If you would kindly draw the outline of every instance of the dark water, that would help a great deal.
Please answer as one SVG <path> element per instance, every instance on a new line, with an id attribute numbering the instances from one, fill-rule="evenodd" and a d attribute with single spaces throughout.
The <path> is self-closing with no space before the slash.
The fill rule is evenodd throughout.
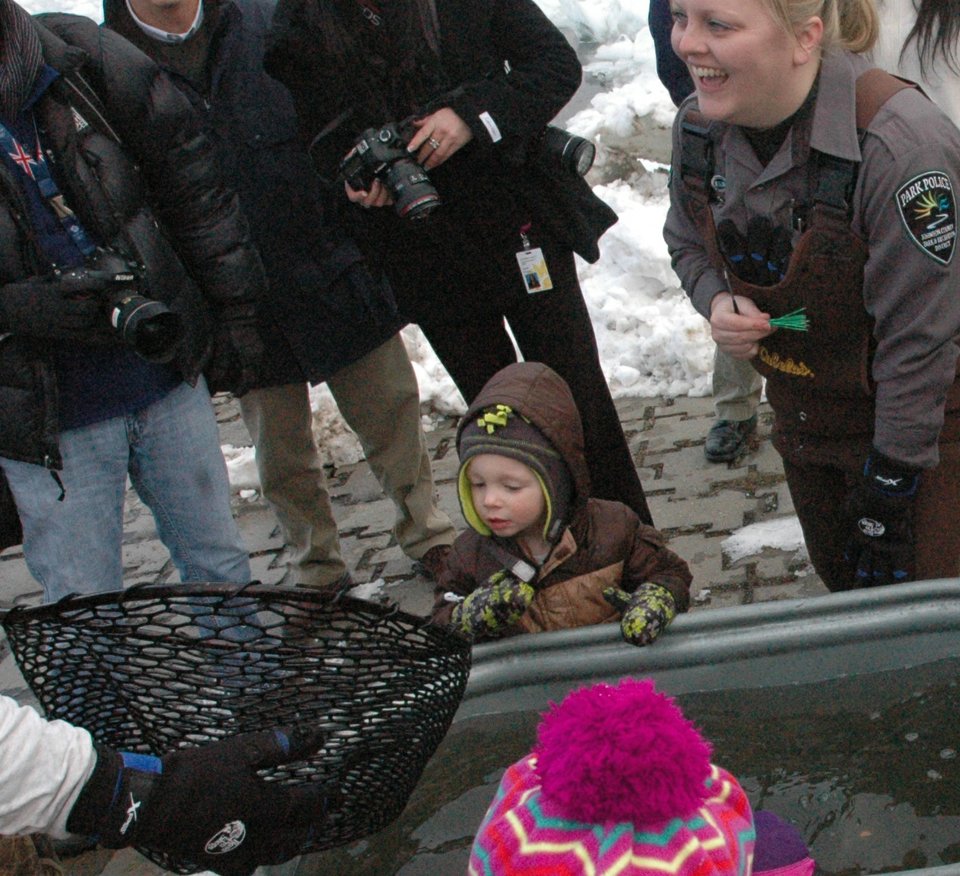
<path id="1" fill-rule="evenodd" d="M 714 760 L 739 778 L 755 808 L 771 810 L 795 823 L 809 842 L 820 873 L 842 876 L 931 867 L 960 861 L 960 661 L 952 660 L 903 671 L 850 678 L 805 686 L 708 693 L 677 697 L 686 712 L 714 744 Z M 492 798 L 505 766 L 524 755 L 533 743 L 538 712 L 472 719 L 455 725 L 428 766 L 404 813 L 392 826 L 365 841 L 304 859 L 297 874 L 402 874 L 406 876 L 441 876 L 464 873 L 474 832 Z"/>

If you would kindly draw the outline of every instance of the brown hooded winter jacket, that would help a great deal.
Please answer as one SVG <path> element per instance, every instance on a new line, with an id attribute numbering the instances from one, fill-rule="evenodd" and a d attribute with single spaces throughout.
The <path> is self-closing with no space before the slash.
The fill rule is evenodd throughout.
<path id="1" fill-rule="evenodd" d="M 504 404 L 523 415 L 546 437 L 565 460 L 575 483 L 569 524 L 541 566 L 533 583 L 538 593 L 518 625 L 507 634 L 564 629 L 617 620 L 619 615 L 601 595 L 606 587 L 617 586 L 631 593 L 643 582 L 657 583 L 671 592 L 679 613 L 688 610 L 691 574 L 685 561 L 665 547 L 663 538 L 655 528 L 645 525 L 629 507 L 618 502 L 589 498 L 590 486 L 579 414 L 567 384 L 545 364 L 526 362 L 510 365 L 492 377 L 470 407 L 458 430 L 458 450 L 464 426 L 490 405 Z M 446 594 L 467 596 L 503 568 L 503 561 L 490 551 L 490 542 L 498 542 L 515 556 L 524 556 L 514 540 L 486 537 L 471 529 L 457 537 L 435 590 L 434 621 L 448 624 L 454 603 Z"/>

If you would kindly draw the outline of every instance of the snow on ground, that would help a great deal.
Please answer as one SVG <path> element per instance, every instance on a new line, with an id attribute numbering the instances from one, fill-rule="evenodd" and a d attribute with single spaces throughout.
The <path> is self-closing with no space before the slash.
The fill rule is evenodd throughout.
<path id="1" fill-rule="evenodd" d="M 583 289 L 597 336 L 603 367 L 614 397 L 701 396 L 709 394 L 713 350 L 706 322 L 693 310 L 673 273 L 661 232 L 668 205 L 665 163 L 669 158 L 669 129 L 675 109 L 656 75 L 653 44 L 646 22 L 648 0 L 537 0 L 547 15 L 565 32 L 585 61 L 583 94 L 590 99 L 572 115 L 563 115 L 564 127 L 599 144 L 597 164 L 591 175 L 597 194 L 614 208 L 621 218 L 600 241 L 601 259 L 594 266 L 578 260 Z M 434 416 L 462 413 L 465 403 L 417 327 L 407 327 L 402 333 L 419 382 L 425 428 L 431 428 Z M 327 462 L 349 465 L 363 456 L 358 441 L 340 417 L 326 385 L 311 389 L 315 434 Z M 798 529 L 795 520 L 779 527 L 751 526 L 728 540 L 740 557 L 757 551 L 764 545 L 794 550 Z M 256 490 L 258 482 L 251 449 L 224 446 L 232 484 L 236 490 Z M 23 0 L 30 12 L 63 11 L 103 19 L 99 0 Z"/>

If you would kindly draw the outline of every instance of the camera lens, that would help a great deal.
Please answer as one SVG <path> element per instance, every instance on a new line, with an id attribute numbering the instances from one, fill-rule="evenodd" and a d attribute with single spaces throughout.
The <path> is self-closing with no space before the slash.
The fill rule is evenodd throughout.
<path id="1" fill-rule="evenodd" d="M 399 216 L 413 220 L 426 219 L 441 202 L 439 195 L 425 171 L 413 160 L 403 159 L 395 162 L 386 172 L 386 183 L 394 199 L 396 212 Z"/>
<path id="2" fill-rule="evenodd" d="M 135 294 L 125 296 L 115 303 L 110 314 L 111 322 L 118 333 L 144 360 L 163 364 L 172 360 L 183 334 L 183 323 L 180 315 L 171 311 L 163 303 Z"/>
<path id="3" fill-rule="evenodd" d="M 588 140 L 551 125 L 547 125 L 543 131 L 536 147 L 535 160 L 544 161 L 565 173 L 576 174 L 582 177 L 588 173 L 594 162 L 596 151 L 594 144 Z"/>
<path id="4" fill-rule="evenodd" d="M 596 151 L 594 144 L 584 138 L 573 136 L 567 144 L 565 159 L 571 163 L 577 174 L 584 176 L 588 173 L 594 162 Z"/>

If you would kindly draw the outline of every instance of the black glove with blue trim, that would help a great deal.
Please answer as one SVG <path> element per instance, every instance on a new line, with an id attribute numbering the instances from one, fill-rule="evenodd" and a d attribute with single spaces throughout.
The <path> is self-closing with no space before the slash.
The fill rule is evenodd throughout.
<path id="1" fill-rule="evenodd" d="M 772 286 L 780 282 L 785 276 L 792 252 L 789 230 L 779 226 L 775 227 L 766 216 L 754 216 L 748 222 L 746 236 L 741 234 L 734 223 L 728 219 L 722 220 L 717 227 L 719 246 L 734 274 L 745 281 L 757 286 Z"/>
<path id="2" fill-rule="evenodd" d="M 864 466 L 862 478 L 848 498 L 846 505 L 846 516 L 851 526 L 845 557 L 858 587 L 882 585 L 912 580 L 915 576 L 915 535 L 913 525 L 913 511 L 920 480 L 920 470 L 895 461 L 873 449 Z"/>
<path id="3" fill-rule="evenodd" d="M 66 827 L 71 832 L 96 837 L 102 846 L 117 848 L 133 845 L 174 856 L 227 876 L 248 876 L 258 865 L 280 863 L 298 854 L 325 821 L 327 804 L 319 788 L 306 785 L 294 787 L 262 780 L 256 770 L 305 759 L 322 747 L 324 736 L 319 731 L 308 733 L 288 728 L 239 734 L 216 743 L 178 750 L 161 758 L 119 751 L 97 744 L 97 764 L 70 813 Z"/>

